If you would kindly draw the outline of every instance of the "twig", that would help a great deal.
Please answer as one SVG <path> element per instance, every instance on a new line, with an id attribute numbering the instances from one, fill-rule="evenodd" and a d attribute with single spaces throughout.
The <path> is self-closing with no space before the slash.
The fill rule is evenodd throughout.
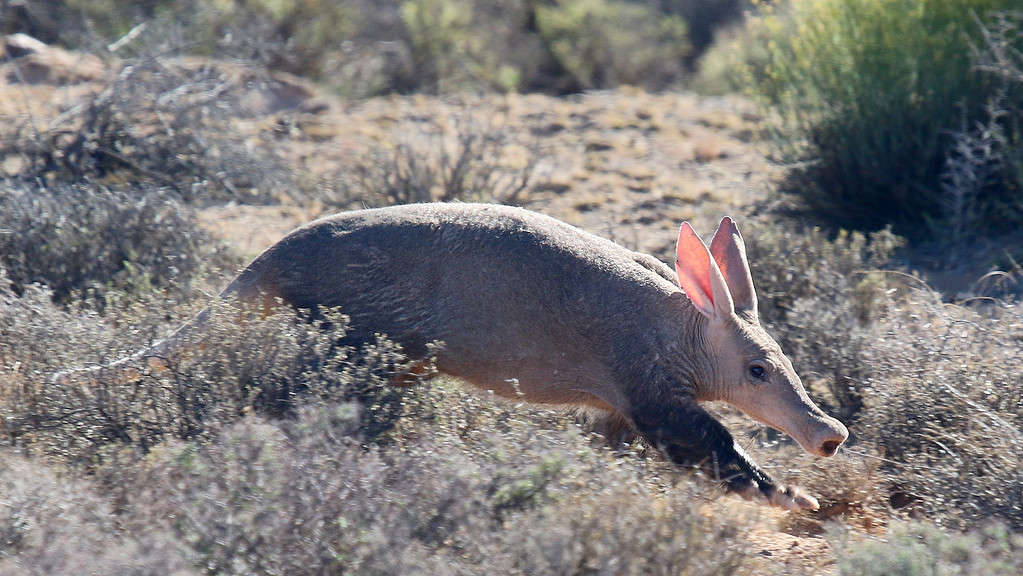
<path id="1" fill-rule="evenodd" d="M 116 52 L 127 44 L 135 40 L 140 34 L 146 30 L 148 26 L 148 22 L 142 22 L 133 28 L 121 38 L 107 46 L 107 50 L 112 53 Z"/>

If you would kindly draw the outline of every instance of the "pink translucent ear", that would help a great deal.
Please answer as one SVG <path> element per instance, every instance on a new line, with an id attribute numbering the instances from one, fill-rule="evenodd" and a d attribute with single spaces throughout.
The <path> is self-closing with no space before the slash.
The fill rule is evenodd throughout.
<path id="1" fill-rule="evenodd" d="M 747 259 L 744 243 L 737 227 L 732 219 L 726 216 L 721 221 L 710 246 L 710 251 L 722 274 L 732 297 L 736 309 L 757 311 L 757 299 Z"/>
<path id="2" fill-rule="evenodd" d="M 676 270 L 681 287 L 697 309 L 707 318 L 716 318 L 729 315 L 733 309 L 733 303 L 722 275 L 707 248 L 688 222 L 683 222 L 680 229 L 676 252 Z"/>

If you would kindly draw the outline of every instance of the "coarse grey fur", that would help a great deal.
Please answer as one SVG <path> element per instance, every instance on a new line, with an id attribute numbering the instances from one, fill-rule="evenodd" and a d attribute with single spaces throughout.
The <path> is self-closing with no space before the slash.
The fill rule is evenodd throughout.
<path id="1" fill-rule="evenodd" d="M 679 385 L 692 390 L 698 377 L 687 369 L 700 364 L 677 361 L 679 324 L 699 322 L 665 264 L 552 218 L 522 209 L 490 204 L 419 204 L 344 213 L 321 219 L 296 230 L 258 257 L 224 292 L 245 301 L 258 297 L 279 298 L 298 308 L 339 305 L 351 318 L 351 337 L 367 341 L 379 332 L 402 344 L 412 356 L 425 354 L 428 342 L 444 342 L 436 357 L 438 369 L 500 394 L 515 396 L 513 383 L 534 402 L 596 405 L 629 413 L 631 392 L 621 384 L 644 385 L 624 377 L 652 364 L 680 364 Z M 696 336 L 700 331 L 694 326 L 682 332 Z"/>

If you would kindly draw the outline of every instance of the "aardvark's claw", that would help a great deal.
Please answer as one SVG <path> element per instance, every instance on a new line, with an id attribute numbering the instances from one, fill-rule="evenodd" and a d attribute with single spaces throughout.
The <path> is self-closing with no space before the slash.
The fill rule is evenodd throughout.
<path id="1" fill-rule="evenodd" d="M 814 497 L 808 494 L 800 488 L 791 486 L 781 487 L 773 492 L 770 496 L 770 504 L 794 511 L 805 510 L 817 511 L 820 508 L 818 500 Z"/>

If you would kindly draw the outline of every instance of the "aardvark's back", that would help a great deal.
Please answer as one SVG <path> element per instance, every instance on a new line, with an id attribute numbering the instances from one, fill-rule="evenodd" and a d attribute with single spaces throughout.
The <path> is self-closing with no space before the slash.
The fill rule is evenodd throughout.
<path id="1" fill-rule="evenodd" d="M 338 306 L 351 317 L 351 335 L 357 342 L 382 332 L 403 345 L 412 356 L 422 355 L 428 342 L 443 341 L 437 367 L 500 393 L 510 393 L 512 380 L 535 401 L 581 402 L 603 406 L 589 391 L 609 385 L 607 338 L 622 337 L 621 330 L 652 297 L 658 299 L 677 291 L 667 267 L 617 245 L 546 216 L 506 206 L 470 204 L 423 204 L 350 212 L 318 220 L 294 232 L 258 257 L 226 290 L 244 300 L 275 296 L 296 307 Z"/>

